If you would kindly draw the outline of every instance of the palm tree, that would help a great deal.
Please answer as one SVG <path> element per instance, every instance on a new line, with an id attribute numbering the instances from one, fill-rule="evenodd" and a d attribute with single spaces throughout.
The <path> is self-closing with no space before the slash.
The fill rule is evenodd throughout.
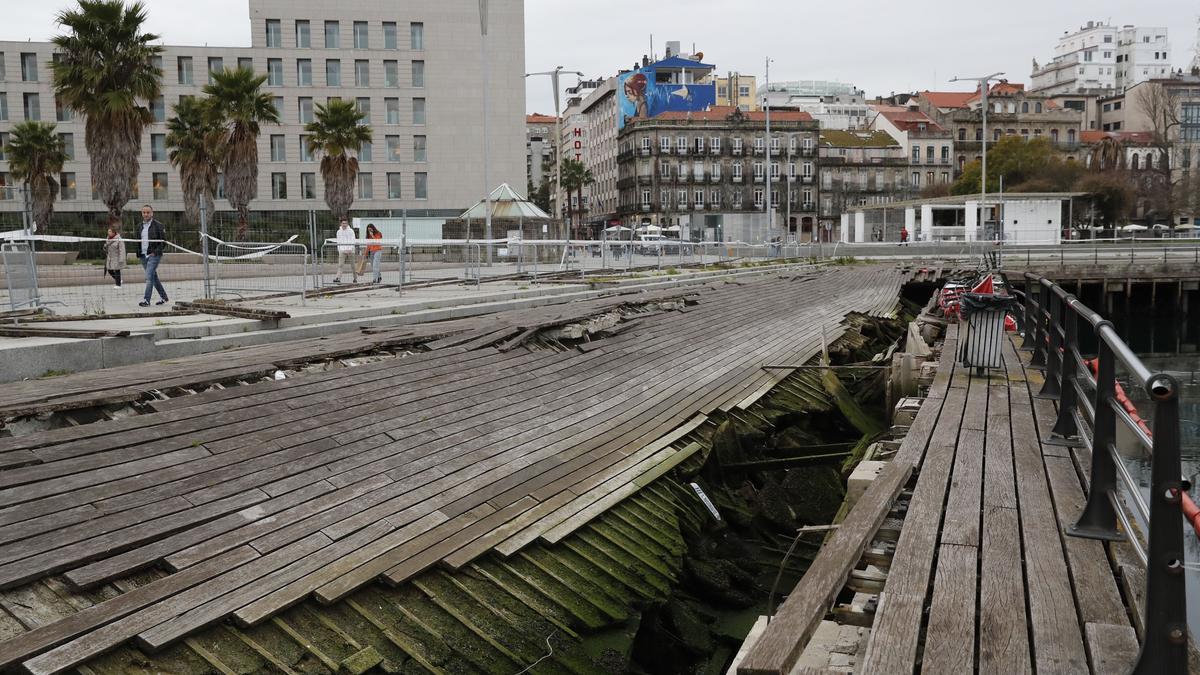
<path id="1" fill-rule="evenodd" d="M 53 212 L 54 202 L 59 192 L 59 187 L 56 177 L 60 173 L 67 158 L 62 139 L 55 133 L 56 125 L 26 120 L 12 127 L 10 140 L 4 150 L 9 162 L 9 168 L 15 180 L 24 181 L 30 190 L 34 222 L 43 234 L 47 231 Z"/>
<path id="2" fill-rule="evenodd" d="M 1091 168 L 1096 171 L 1111 171 L 1123 168 L 1125 161 L 1123 144 L 1120 140 L 1112 136 L 1106 136 L 1090 150 L 1090 160 Z"/>
<path id="3" fill-rule="evenodd" d="M 214 123 L 206 111 L 207 99 L 201 100 L 189 97 L 181 99 L 174 109 L 175 115 L 167 120 L 166 144 L 169 149 L 168 159 L 179 170 L 185 199 L 185 213 L 189 222 L 198 224 L 200 219 L 200 201 L 203 200 L 206 212 L 212 215 L 214 206 L 213 201 L 218 182 L 218 166 L 220 159 L 220 147 L 217 143 L 220 127 Z"/>
<path id="4" fill-rule="evenodd" d="M 357 157 L 347 154 L 347 151 L 358 151 L 362 144 L 372 140 L 372 129 L 364 123 L 366 115 L 358 110 L 353 102 L 333 99 L 326 105 L 317 104 L 315 108 L 315 121 L 307 124 L 305 129 L 308 134 L 307 145 L 309 153 L 323 153 L 320 168 L 325 188 L 325 200 L 335 221 L 346 218 L 350 207 L 354 201 L 359 165 Z"/>
<path id="5" fill-rule="evenodd" d="M 576 233 L 578 233 L 579 227 L 582 223 L 584 209 L 582 195 L 583 188 L 594 184 L 594 177 L 581 161 L 570 159 L 562 161 L 561 170 L 561 184 L 567 195 L 570 195 L 572 191 L 576 192 L 578 208 L 573 208 L 568 200 L 569 215 L 579 213 L 579 221 L 576 225 Z"/>
<path id="6" fill-rule="evenodd" d="M 163 50 L 152 44 L 159 36 L 141 31 L 147 15 L 140 1 L 126 6 L 122 0 L 79 0 L 78 8 L 59 13 L 58 21 L 69 33 L 55 37 L 56 59 L 52 65 L 55 94 L 61 104 L 85 116 L 85 143 L 90 157 L 92 185 L 113 216 L 117 216 L 133 195 L 140 168 L 138 160 L 143 130 L 154 118 L 144 103 L 157 99 L 160 94 L 162 73 L 156 62 Z"/>
<path id="7" fill-rule="evenodd" d="M 249 220 L 249 202 L 257 196 L 258 161 L 257 140 L 262 123 L 278 124 L 280 119 L 271 94 L 263 92 L 261 88 L 266 80 L 266 75 L 257 76 L 251 69 L 239 68 L 212 73 L 213 81 L 204 87 L 204 92 L 209 98 L 206 110 L 212 123 L 219 127 L 216 137 L 222 152 L 222 167 L 225 179 L 225 193 L 230 203 L 238 212 L 238 237 L 244 240 Z"/>

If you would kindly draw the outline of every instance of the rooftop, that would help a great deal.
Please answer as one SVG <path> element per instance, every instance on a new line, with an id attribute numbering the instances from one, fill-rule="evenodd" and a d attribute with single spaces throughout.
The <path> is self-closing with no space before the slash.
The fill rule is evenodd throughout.
<path id="1" fill-rule="evenodd" d="M 526 124 L 552 124 L 556 122 L 557 118 L 553 116 L 536 113 L 526 114 Z"/>
<path id="2" fill-rule="evenodd" d="M 1117 131 L 1085 130 L 1080 132 L 1080 142 L 1084 144 L 1091 144 L 1098 143 L 1106 138 L 1112 138 L 1127 144 L 1149 144 L 1153 142 L 1153 133 L 1141 131 Z"/>
<path id="3" fill-rule="evenodd" d="M 630 123 L 637 123 L 649 121 L 727 121 L 737 109 L 733 106 L 712 106 L 708 110 L 700 111 L 667 111 L 647 120 L 636 120 Z M 809 113 L 798 111 L 771 111 L 770 118 L 772 122 L 805 122 L 815 120 Z M 754 111 L 748 112 L 742 111 L 741 115 L 745 121 L 754 122 L 763 122 L 766 118 L 766 111 Z"/>
<path id="4" fill-rule="evenodd" d="M 899 147 L 898 143 L 888 134 L 882 131 L 847 131 L 831 129 L 825 129 L 820 132 L 819 145 L 826 147 Z"/>
<path id="5" fill-rule="evenodd" d="M 901 131 L 925 131 L 940 132 L 945 130 L 924 113 L 920 111 L 898 106 L 877 106 L 876 111 Z"/>

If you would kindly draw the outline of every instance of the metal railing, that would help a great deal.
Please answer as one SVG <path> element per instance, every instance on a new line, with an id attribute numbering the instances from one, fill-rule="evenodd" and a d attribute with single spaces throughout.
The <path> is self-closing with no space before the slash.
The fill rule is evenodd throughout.
<path id="1" fill-rule="evenodd" d="M 1023 347 L 1032 353 L 1030 366 L 1045 370 L 1045 382 L 1037 397 L 1058 401 L 1058 413 L 1047 444 L 1091 448 L 1090 482 L 1085 509 L 1068 533 L 1073 536 L 1112 541 L 1127 539 L 1146 569 L 1143 645 L 1131 673 L 1182 674 L 1188 670 L 1188 635 L 1181 497 L 1191 486 L 1182 476 L 1180 437 L 1180 384 L 1170 373 L 1150 371 L 1120 337 L 1110 322 L 1045 277 L 1026 272 L 1023 299 Z M 1123 462 L 1118 448 L 1119 423 L 1152 458 L 1148 506 Z M 1153 433 L 1125 407 L 1117 367 L 1121 367 L 1129 381 L 1143 388 L 1153 404 Z M 1090 363 L 1081 349 L 1081 341 L 1094 341 L 1097 356 Z M 1136 529 L 1144 523 L 1149 545 L 1144 547 Z"/>

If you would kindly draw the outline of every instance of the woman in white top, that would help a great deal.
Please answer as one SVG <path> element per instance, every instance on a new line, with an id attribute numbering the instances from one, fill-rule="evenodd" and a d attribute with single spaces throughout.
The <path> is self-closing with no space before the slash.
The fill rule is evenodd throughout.
<path id="1" fill-rule="evenodd" d="M 334 283 L 341 283 L 340 277 L 344 264 L 348 261 L 353 278 L 353 282 L 357 284 L 357 271 L 354 264 L 355 251 L 356 247 L 353 242 L 358 238 L 346 219 L 342 219 L 336 237 L 338 244 L 338 259 Z"/>

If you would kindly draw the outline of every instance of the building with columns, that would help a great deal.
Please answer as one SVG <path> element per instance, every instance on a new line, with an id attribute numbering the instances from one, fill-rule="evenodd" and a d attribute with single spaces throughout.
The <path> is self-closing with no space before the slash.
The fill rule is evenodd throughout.
<path id="1" fill-rule="evenodd" d="M 1012 193 L 1003 195 L 987 195 L 985 202 L 979 194 L 963 195 L 857 207 L 841 215 L 841 241 L 845 243 L 864 243 L 872 241 L 871 232 L 881 224 L 886 233 L 902 226 L 910 232 L 910 240 L 916 242 L 957 241 L 963 242 L 986 241 L 1003 241 L 1009 244 L 1061 244 L 1064 229 L 1074 220 L 1075 199 L 1086 195 L 1082 193 Z M 888 241 L 894 241 L 896 237 L 884 237 Z"/>
<path id="2" fill-rule="evenodd" d="M 355 101 L 374 131 L 374 141 L 359 151 L 360 175 L 354 210 L 381 212 L 407 210 L 410 215 L 456 216 L 498 184 L 524 185 L 524 10 L 519 0 L 492 1 L 487 41 L 490 168 L 486 181 L 483 172 L 483 76 L 478 2 L 471 0 L 414 0 L 400 4 L 371 0 L 347 0 L 331 4 L 320 0 L 247 0 L 252 42 L 249 46 L 165 46 L 161 55 L 162 97 L 147 103 L 154 120 L 143 133 L 137 195 L 129 209 L 148 201 L 161 213 L 183 211 L 183 193 L 178 173 L 167 160 L 165 122 L 182 96 L 202 96 L 212 70 L 246 67 L 268 77 L 263 89 L 273 97 L 283 122 L 263 127 L 258 140 L 258 196 L 250 205 L 256 211 L 325 210 L 318 160 L 304 148 L 305 124 L 313 120 L 315 106 L 336 98 Z M 61 176 L 64 187 L 55 212 L 103 212 L 104 204 L 93 198 L 83 119 L 55 102 L 51 69 L 54 47 L 50 42 L 0 41 L 0 136 L 6 137 L 13 125 L 27 119 L 55 123 L 68 148 L 69 159 Z M 12 184 L 6 162 L 0 158 L 0 183 Z M 0 200 L 0 210 L 19 210 L 19 202 Z M 216 210 L 231 209 L 219 192 Z"/>

